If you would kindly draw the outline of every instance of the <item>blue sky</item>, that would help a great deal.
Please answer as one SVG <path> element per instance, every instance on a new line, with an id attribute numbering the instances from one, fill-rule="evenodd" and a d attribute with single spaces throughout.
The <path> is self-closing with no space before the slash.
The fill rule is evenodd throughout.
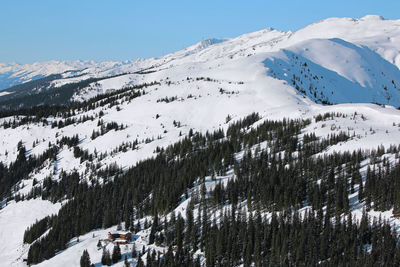
<path id="1" fill-rule="evenodd" d="M 244 33 L 255 31 L 269 26 L 281 30 L 296 30 L 316 21 L 329 17 L 351 17 L 358 18 L 368 14 L 377 14 L 389 19 L 400 19 L 400 0 L 347 0 L 323 1 L 319 0 L 263 1 L 241 1 L 235 0 L 225 1 L 221 0 L 183 1 L 166 0 L 162 1 L 84 0 L 71 0 L 67 1 L 55 0 L 0 0 L 0 62 L 32 63 L 36 61 L 85 59 L 102 60 L 120 60 L 160 56 L 186 47 L 203 39 L 212 38 L 234 37 Z"/>

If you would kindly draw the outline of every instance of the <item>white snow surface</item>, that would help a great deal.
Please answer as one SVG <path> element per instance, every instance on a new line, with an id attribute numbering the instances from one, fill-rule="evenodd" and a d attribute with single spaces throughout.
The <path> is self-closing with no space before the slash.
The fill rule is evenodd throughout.
<path id="1" fill-rule="evenodd" d="M 36 199 L 34 200 L 24 201 L 16 203 L 14 202 L 3 208 L 0 212 L 0 266 L 26 266 L 22 261 L 22 257 L 26 257 L 29 247 L 29 246 L 23 244 L 23 235 L 26 228 L 34 224 L 36 220 L 39 220 L 49 215 L 56 214 L 61 206 L 61 203 L 53 204 L 50 202 Z"/>
<path id="2" fill-rule="evenodd" d="M 0 91 L 0 96 L 2 96 L 7 95 L 12 93 L 13 92 L 2 91 L 1 93 Z"/>

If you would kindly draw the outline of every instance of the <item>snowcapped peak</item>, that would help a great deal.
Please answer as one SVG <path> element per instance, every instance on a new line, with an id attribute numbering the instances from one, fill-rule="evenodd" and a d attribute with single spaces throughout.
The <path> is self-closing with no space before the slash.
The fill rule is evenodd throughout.
<path id="1" fill-rule="evenodd" d="M 360 18 L 340 17 L 331 17 L 318 21 L 307 26 L 306 27 L 306 28 L 311 26 L 311 27 L 315 25 L 321 24 L 325 25 L 326 24 L 334 25 L 337 24 L 341 25 L 342 24 L 347 27 L 352 27 L 350 26 L 356 24 L 359 22 L 366 22 L 364 23 L 373 22 L 385 21 L 387 20 L 383 17 L 379 15 L 375 15 L 371 14 L 372 15 L 366 15 Z"/>
<path id="2" fill-rule="evenodd" d="M 224 42 L 225 41 L 229 39 L 223 39 L 209 38 L 204 40 L 203 40 L 183 50 L 185 53 L 185 55 L 190 55 L 205 49 L 213 45 Z"/>
<path id="3" fill-rule="evenodd" d="M 214 38 L 211 38 L 203 40 L 202 41 L 198 43 L 198 48 L 203 49 L 209 46 L 220 43 L 225 41 L 227 39 L 218 39 Z"/>
<path id="4" fill-rule="evenodd" d="M 377 21 L 381 20 L 385 20 L 386 19 L 379 15 L 367 15 L 361 18 L 359 19 L 361 20 L 365 20 L 363 21 L 370 20 L 379 20 Z"/>
<path id="5" fill-rule="evenodd" d="M 270 32 L 276 30 L 272 27 L 269 26 L 265 28 L 264 31 L 265 32 Z"/>

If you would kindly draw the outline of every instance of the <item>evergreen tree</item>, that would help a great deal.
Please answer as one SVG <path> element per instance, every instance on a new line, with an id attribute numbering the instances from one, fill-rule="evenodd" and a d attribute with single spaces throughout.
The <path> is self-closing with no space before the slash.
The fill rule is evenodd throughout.
<path id="1" fill-rule="evenodd" d="M 86 250 L 84 250 L 82 255 L 80 259 L 80 266 L 83 267 L 90 267 L 91 265 L 90 257 L 88 251 Z"/>
<path id="2" fill-rule="evenodd" d="M 118 244 L 114 246 L 112 254 L 112 262 L 115 263 L 119 261 L 122 257 L 121 255 L 121 251 L 119 246 Z"/>
<path id="3" fill-rule="evenodd" d="M 190 202 L 186 210 L 186 228 L 185 241 L 185 245 L 189 247 L 191 246 L 193 236 L 191 235 L 194 233 L 192 233 L 194 226 L 193 208 L 193 204 L 194 203 Z"/>
<path id="4" fill-rule="evenodd" d="M 144 267 L 144 263 L 142 259 L 141 258 L 140 256 L 137 261 L 136 267 Z"/>
<path id="5" fill-rule="evenodd" d="M 126 255 L 125 254 L 124 261 L 124 267 L 129 267 L 130 265 L 128 261 L 128 259 Z"/>
<path id="6" fill-rule="evenodd" d="M 102 253 L 101 263 L 104 265 L 111 266 L 112 262 L 111 261 L 110 253 L 109 253 L 108 249 L 103 249 L 103 255 Z"/>
<path id="7" fill-rule="evenodd" d="M 137 253 L 135 243 L 133 243 L 132 250 L 132 258 L 136 258 L 137 257 Z"/>
<path id="8" fill-rule="evenodd" d="M 155 216 L 154 216 L 152 225 L 149 237 L 149 244 L 153 244 L 155 239 L 155 233 L 157 232 L 158 226 L 158 216 L 157 212 Z"/>

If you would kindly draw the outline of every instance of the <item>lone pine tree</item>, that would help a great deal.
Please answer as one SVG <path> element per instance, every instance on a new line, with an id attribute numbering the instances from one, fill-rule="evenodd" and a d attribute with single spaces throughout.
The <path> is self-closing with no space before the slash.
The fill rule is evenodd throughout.
<path id="1" fill-rule="evenodd" d="M 80 259 L 80 266 L 83 267 L 90 267 L 91 265 L 90 257 L 88 251 L 86 250 L 84 250 L 82 255 Z"/>

